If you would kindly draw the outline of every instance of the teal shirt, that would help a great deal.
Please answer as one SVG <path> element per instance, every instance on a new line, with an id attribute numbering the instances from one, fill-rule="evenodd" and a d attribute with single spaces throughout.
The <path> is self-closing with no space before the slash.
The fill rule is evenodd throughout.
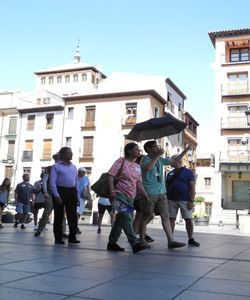
<path id="1" fill-rule="evenodd" d="M 163 171 L 163 166 L 165 165 L 169 165 L 170 163 L 170 158 L 166 158 L 160 157 L 154 167 L 149 171 L 145 171 L 145 170 L 144 166 L 148 164 L 152 159 L 147 155 L 143 156 L 140 162 L 142 173 L 142 182 L 145 189 L 147 193 L 153 195 L 166 193 L 165 181 Z"/>

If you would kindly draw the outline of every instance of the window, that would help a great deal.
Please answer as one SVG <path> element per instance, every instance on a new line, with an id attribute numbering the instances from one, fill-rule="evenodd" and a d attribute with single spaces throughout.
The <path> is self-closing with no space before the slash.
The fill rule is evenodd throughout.
<path id="1" fill-rule="evenodd" d="M 235 73 L 233 74 L 228 74 L 228 93 L 231 94 L 235 94 L 246 93 L 248 90 L 248 74 L 246 73 Z"/>
<path id="2" fill-rule="evenodd" d="M 25 149 L 22 154 L 22 161 L 32 161 L 33 157 L 33 140 L 25 140 Z"/>
<path id="3" fill-rule="evenodd" d="M 83 157 L 92 157 L 93 155 L 93 137 L 83 137 Z"/>
<path id="4" fill-rule="evenodd" d="M 205 177 L 204 179 L 205 183 L 205 186 L 211 186 L 211 177 Z"/>
<path id="5" fill-rule="evenodd" d="M 69 107 L 68 110 L 68 119 L 73 119 L 74 113 L 74 108 L 73 107 Z"/>
<path id="6" fill-rule="evenodd" d="M 67 75 L 65 77 L 65 82 L 68 83 L 70 82 L 70 77 L 71 76 Z"/>
<path id="7" fill-rule="evenodd" d="M 57 78 L 57 82 L 58 84 L 62 83 L 62 76 L 58 76 Z"/>
<path id="8" fill-rule="evenodd" d="M 82 81 L 87 81 L 87 74 L 82 74 Z"/>
<path id="9" fill-rule="evenodd" d="M 37 104 L 40 105 L 41 103 L 41 98 L 37 98 Z"/>
<path id="10" fill-rule="evenodd" d="M 11 179 L 13 175 L 13 166 L 12 165 L 10 166 L 5 166 L 5 176 L 4 174 L 5 178 L 7 178 Z"/>
<path id="11" fill-rule="evenodd" d="M 53 84 L 53 77 L 51 77 L 53 76 L 49 77 L 49 84 Z"/>
<path id="12" fill-rule="evenodd" d="M 125 106 L 125 115 L 126 113 L 125 120 L 125 124 L 132 124 L 136 123 L 137 111 L 137 103 L 126 103 Z"/>
<path id="13" fill-rule="evenodd" d="M 10 135 L 14 135 L 16 134 L 17 122 L 17 117 L 12 117 L 10 118 L 9 127 L 8 134 Z"/>
<path id="14" fill-rule="evenodd" d="M 44 139 L 43 142 L 43 147 L 42 160 L 51 160 L 51 156 L 52 144 L 52 139 Z"/>
<path id="15" fill-rule="evenodd" d="M 159 107 L 154 107 L 154 117 L 156 118 L 160 117 Z"/>
<path id="16" fill-rule="evenodd" d="M 78 75 L 76 73 L 73 77 L 73 81 L 76 82 L 78 82 Z"/>
<path id="17" fill-rule="evenodd" d="M 9 140 L 8 143 L 8 148 L 7 161 L 8 159 L 13 160 L 14 158 L 14 153 L 15 145 L 15 141 L 13 140 Z"/>
<path id="18" fill-rule="evenodd" d="M 35 115 L 28 115 L 27 124 L 27 130 L 34 130 L 35 120 Z"/>
<path id="19" fill-rule="evenodd" d="M 96 110 L 95 106 L 86 106 L 85 115 L 85 125 L 86 127 L 90 127 L 95 125 L 95 110 Z"/>
<path id="20" fill-rule="evenodd" d="M 247 61 L 249 60 L 249 48 L 240 48 L 238 49 L 230 49 L 230 62 L 234 62 Z"/>
<path id="21" fill-rule="evenodd" d="M 47 78 L 43 77 L 41 79 L 41 85 L 45 85 L 46 81 L 46 79 Z"/>
<path id="22" fill-rule="evenodd" d="M 48 114 L 46 114 L 46 129 L 53 129 L 53 126 L 54 114 L 52 113 Z"/>
<path id="23" fill-rule="evenodd" d="M 31 173 L 31 167 L 23 167 L 23 174 L 27 174 L 30 175 Z"/>
<path id="24" fill-rule="evenodd" d="M 66 137 L 66 147 L 71 147 L 72 141 L 72 137 Z"/>
<path id="25" fill-rule="evenodd" d="M 91 81 L 94 85 L 95 83 L 95 76 L 93 75 L 91 75 Z"/>

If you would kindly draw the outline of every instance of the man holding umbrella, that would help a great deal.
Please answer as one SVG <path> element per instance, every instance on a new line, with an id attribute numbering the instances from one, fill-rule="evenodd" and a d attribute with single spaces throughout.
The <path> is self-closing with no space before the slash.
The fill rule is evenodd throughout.
<path id="1" fill-rule="evenodd" d="M 144 149 L 147 154 L 142 158 L 140 163 L 142 171 L 142 179 L 143 185 L 149 197 L 149 202 L 142 198 L 141 202 L 142 218 L 140 226 L 140 237 L 141 243 L 146 243 L 145 238 L 146 226 L 149 220 L 153 217 L 154 213 L 160 215 L 163 228 L 166 234 L 168 241 L 168 248 L 171 249 L 182 247 L 186 245 L 185 243 L 181 243 L 174 240 L 172 232 L 169 218 L 168 207 L 168 201 L 166 195 L 166 190 L 164 177 L 163 170 L 163 165 L 172 165 L 172 159 L 160 157 L 164 154 L 164 150 L 157 145 L 156 141 L 152 140 L 145 143 L 144 145 Z M 179 161 L 190 148 L 188 145 L 180 155 L 174 158 L 175 162 Z"/>

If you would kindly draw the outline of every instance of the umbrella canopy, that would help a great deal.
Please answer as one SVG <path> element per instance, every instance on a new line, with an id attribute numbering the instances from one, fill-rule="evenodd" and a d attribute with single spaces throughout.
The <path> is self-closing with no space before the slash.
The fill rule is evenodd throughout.
<path id="1" fill-rule="evenodd" d="M 180 133 L 186 126 L 187 124 L 171 115 L 171 114 L 167 113 L 167 115 L 163 117 L 157 118 L 153 118 L 143 122 L 135 124 L 135 125 L 129 133 L 126 138 L 127 139 L 135 141 L 140 141 L 144 140 L 157 139 L 166 136 L 168 136 Z"/>

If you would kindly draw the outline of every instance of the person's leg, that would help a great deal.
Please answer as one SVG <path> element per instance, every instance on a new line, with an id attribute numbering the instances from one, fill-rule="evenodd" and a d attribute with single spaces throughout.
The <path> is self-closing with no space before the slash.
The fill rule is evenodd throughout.
<path id="1" fill-rule="evenodd" d="M 0 206 L 0 228 L 3 228 L 2 222 L 2 218 L 3 214 L 4 206 Z"/>
<path id="2" fill-rule="evenodd" d="M 160 215 L 163 229 L 167 237 L 168 241 L 168 245 L 169 249 L 172 249 L 185 246 L 185 243 L 182 243 L 174 241 L 172 230 L 169 218 L 168 205 L 168 203 L 167 198 L 165 194 L 160 194 L 156 206 L 156 208 Z"/>
<path id="3" fill-rule="evenodd" d="M 77 193 L 76 189 L 72 188 L 68 189 L 69 188 L 65 189 L 64 190 L 62 194 L 60 194 L 60 195 L 65 206 L 66 211 L 66 215 L 68 223 L 69 229 L 69 234 L 68 238 L 69 242 L 76 241 L 77 225 Z"/>
<path id="4" fill-rule="evenodd" d="M 171 227 L 172 233 L 174 232 L 176 217 L 178 213 L 179 205 L 178 206 L 178 201 L 168 200 L 168 210 L 169 216 Z"/>
<path id="5" fill-rule="evenodd" d="M 37 222 L 38 212 L 39 210 L 35 207 L 34 206 L 33 211 L 34 222 L 35 228 L 37 226 Z"/>
<path id="6" fill-rule="evenodd" d="M 193 220 L 191 219 L 185 219 L 186 229 L 188 235 L 188 239 L 193 239 L 193 230 L 194 232 Z"/>
<path id="7" fill-rule="evenodd" d="M 103 217 L 106 210 L 106 206 L 102 205 L 103 204 L 98 203 L 98 219 L 97 224 L 98 226 L 97 233 L 101 233 L 101 226 Z"/>
<path id="8" fill-rule="evenodd" d="M 199 247 L 201 245 L 196 241 L 194 240 L 193 236 L 194 228 L 192 212 L 192 209 L 190 209 L 189 210 L 187 201 L 180 201 L 179 204 L 182 218 L 185 220 L 186 229 L 188 237 L 188 245 L 191 246 Z"/>
<path id="9" fill-rule="evenodd" d="M 62 227 L 64 211 L 64 205 L 59 203 L 53 198 L 54 216 L 53 230 L 54 236 L 56 241 L 61 241 L 63 237 L 63 232 Z"/>
<path id="10" fill-rule="evenodd" d="M 146 244 L 148 242 L 145 240 L 146 232 L 146 228 L 147 224 L 151 221 L 154 215 L 155 200 L 155 196 L 149 195 L 150 200 L 148 202 L 146 199 L 142 198 L 140 199 L 140 203 L 141 219 L 139 225 L 139 229 L 140 241 L 142 244 Z"/>
<path id="11" fill-rule="evenodd" d="M 37 232 L 41 233 L 44 230 L 47 223 L 49 219 L 49 215 L 50 216 L 53 209 L 53 206 L 52 195 L 49 195 L 49 197 L 45 197 L 44 202 L 44 210 L 42 215 L 39 221 Z"/>
<path id="12" fill-rule="evenodd" d="M 133 229 L 132 220 L 132 215 L 128 213 L 122 213 L 121 216 L 121 225 L 123 230 L 126 235 L 128 240 L 132 247 L 138 244 L 139 242 L 139 240 L 137 238 Z"/>
<path id="13" fill-rule="evenodd" d="M 109 235 L 109 244 L 114 245 L 112 244 L 116 244 L 120 236 L 122 229 L 122 218 L 121 213 L 118 213 L 117 212 L 115 221 L 111 229 L 111 231 Z"/>

